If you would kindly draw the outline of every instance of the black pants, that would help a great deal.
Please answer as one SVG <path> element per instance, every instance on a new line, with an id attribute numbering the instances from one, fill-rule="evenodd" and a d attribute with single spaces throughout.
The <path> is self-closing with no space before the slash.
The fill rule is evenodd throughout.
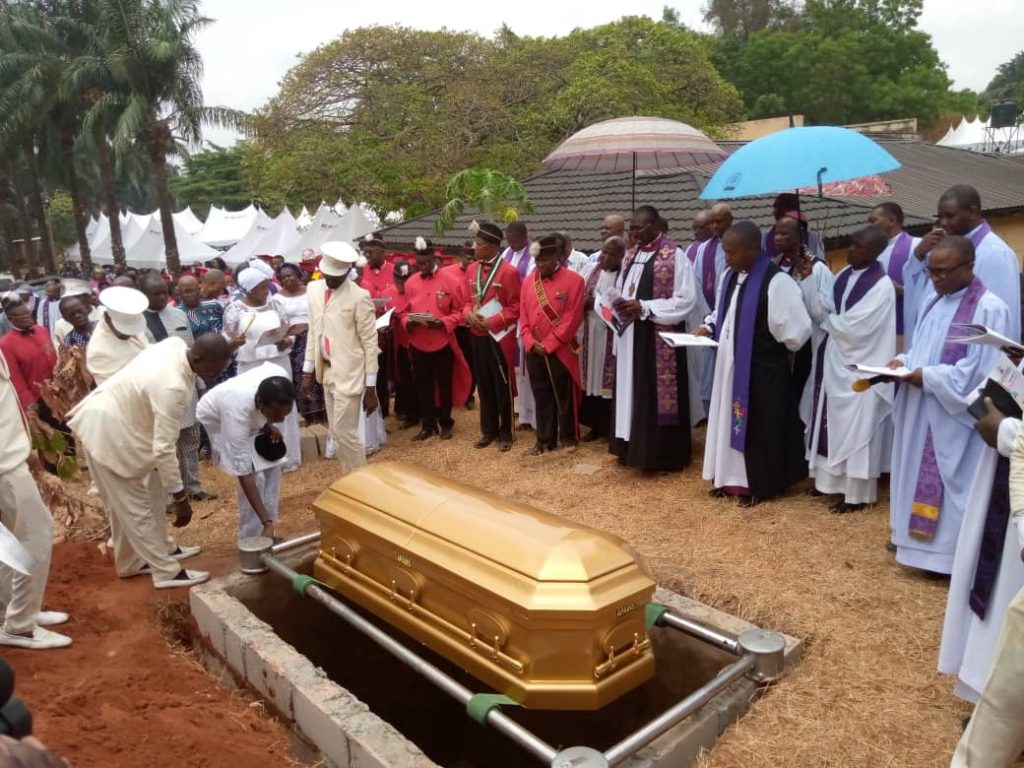
<path id="1" fill-rule="evenodd" d="M 448 345 L 435 352 L 425 352 L 411 347 L 413 373 L 420 410 L 422 429 L 429 432 L 437 431 L 438 427 L 449 428 L 454 424 L 451 416 L 452 404 L 452 382 L 453 352 Z M 439 394 L 440 406 L 436 403 Z"/>
<path id="2" fill-rule="evenodd" d="M 557 356 L 548 354 L 542 355 L 528 353 L 526 357 L 527 369 L 531 386 L 536 402 L 536 431 L 537 443 L 546 449 L 555 449 L 560 438 L 562 445 L 575 445 L 578 441 L 576 415 L 573 399 L 573 381 L 571 375 Z"/>
<path id="3" fill-rule="evenodd" d="M 378 342 L 382 350 L 378 357 L 378 370 L 376 388 L 382 417 L 388 417 L 390 412 L 390 372 L 391 350 L 393 342 L 391 334 L 378 334 Z"/>
<path id="4" fill-rule="evenodd" d="M 498 343 L 488 335 L 471 334 L 472 363 L 479 399 L 481 436 L 511 441 L 512 437 L 512 403 L 510 374 L 505 357 Z"/>
<path id="5" fill-rule="evenodd" d="M 475 376 L 475 367 L 473 361 L 473 354 L 471 338 L 472 334 L 468 327 L 460 326 L 455 329 L 455 334 L 457 342 L 468 365 L 470 370 L 470 380 L 469 397 L 472 397 L 476 387 Z"/>
<path id="6" fill-rule="evenodd" d="M 584 395 L 581 400 L 579 412 L 579 420 L 581 424 L 590 428 L 594 434 L 604 437 L 608 436 L 611 417 L 611 399 L 598 396 Z"/>
<path id="7" fill-rule="evenodd" d="M 396 351 L 396 367 L 394 379 L 395 399 L 394 406 L 395 412 L 410 421 L 419 421 L 420 417 L 419 403 L 412 371 L 411 352 L 411 347 L 398 347 Z"/>

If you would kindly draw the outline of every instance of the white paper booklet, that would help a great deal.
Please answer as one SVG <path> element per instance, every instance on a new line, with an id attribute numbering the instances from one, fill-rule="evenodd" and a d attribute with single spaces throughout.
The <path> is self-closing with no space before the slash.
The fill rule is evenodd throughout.
<path id="1" fill-rule="evenodd" d="M 951 323 L 950 327 L 960 331 L 947 337 L 948 342 L 964 344 L 979 344 L 1001 348 L 1008 347 L 1024 351 L 1024 346 L 992 330 L 981 324 Z"/>
<path id="2" fill-rule="evenodd" d="M 894 378 L 903 378 L 912 374 L 912 370 L 902 366 L 896 369 L 891 369 L 886 366 L 872 366 L 856 364 L 846 366 L 848 370 L 873 376 L 877 375 Z"/>
<path id="3" fill-rule="evenodd" d="M 669 345 L 677 348 L 682 347 L 707 347 L 716 348 L 719 343 L 710 337 L 692 335 L 688 333 L 668 332 L 659 332 L 659 336 Z"/>
<path id="4" fill-rule="evenodd" d="M 392 308 L 383 313 L 376 321 L 376 328 L 378 331 L 386 329 L 390 326 L 391 320 L 393 315 L 394 309 Z"/>
<path id="5" fill-rule="evenodd" d="M 488 319 L 501 313 L 503 307 L 496 297 L 481 306 L 477 312 L 483 318 Z M 490 332 L 490 336 L 496 341 L 499 342 L 515 328 L 514 324 L 500 331 L 494 332 Z"/>
<path id="6" fill-rule="evenodd" d="M 1024 410 L 1024 375 L 1005 354 L 1000 355 L 994 368 L 989 374 L 988 378 L 1002 386 L 1011 396 L 1017 404 Z"/>

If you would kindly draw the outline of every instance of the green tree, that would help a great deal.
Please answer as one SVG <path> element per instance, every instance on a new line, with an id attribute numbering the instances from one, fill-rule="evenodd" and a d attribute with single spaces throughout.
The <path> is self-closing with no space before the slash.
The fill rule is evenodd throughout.
<path id="1" fill-rule="evenodd" d="M 709 0 L 704 7 L 704 21 L 714 27 L 721 35 L 746 40 L 752 34 L 766 29 L 782 27 L 795 17 L 794 3 L 790 0 Z"/>
<path id="2" fill-rule="evenodd" d="M 1017 52 L 1013 58 L 999 66 L 996 74 L 988 85 L 984 93 L 985 98 L 991 103 L 996 103 L 1002 101 L 1014 101 L 1019 108 L 1024 108 L 1024 50 Z"/>
<path id="3" fill-rule="evenodd" d="M 215 204 L 235 209 L 245 207 L 250 201 L 250 197 L 244 186 L 242 171 L 243 149 L 240 145 L 226 149 L 210 143 L 208 150 L 185 157 L 183 171 L 171 181 L 171 189 L 179 205 L 192 207 L 193 211 L 202 218 L 206 216 L 211 205 Z"/>

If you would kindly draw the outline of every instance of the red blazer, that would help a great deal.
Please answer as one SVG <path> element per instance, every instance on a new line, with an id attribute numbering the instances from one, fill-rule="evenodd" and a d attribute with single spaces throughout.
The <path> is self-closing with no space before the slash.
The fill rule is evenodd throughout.
<path id="1" fill-rule="evenodd" d="M 426 279 L 418 273 L 411 276 L 405 284 L 405 295 L 407 304 L 400 314 L 400 321 L 408 333 L 410 346 L 425 352 L 438 351 L 450 343 L 455 329 L 462 318 L 465 304 L 465 291 L 464 284 L 453 276 L 437 269 L 433 275 Z M 409 312 L 425 312 L 444 323 L 441 328 L 420 325 L 408 326 L 408 316 Z"/>
<path id="2" fill-rule="evenodd" d="M 392 297 L 398 292 L 394 285 L 394 264 L 386 261 L 379 271 L 372 269 L 367 265 L 363 270 L 359 283 L 361 287 L 369 292 L 372 300 L 385 297 Z M 383 314 L 383 308 L 377 308 L 377 315 Z"/>
<path id="3" fill-rule="evenodd" d="M 579 363 L 579 346 L 576 339 L 576 334 L 583 318 L 585 283 L 580 275 L 565 267 L 560 267 L 549 280 L 541 280 L 539 271 L 535 270 L 528 275 L 523 285 L 520 308 L 520 331 L 525 351 L 528 355 L 536 343 L 540 343 L 548 354 L 555 354 L 568 369 L 578 386 L 580 382 Z M 547 307 L 538 298 L 537 285 L 542 287 Z"/>

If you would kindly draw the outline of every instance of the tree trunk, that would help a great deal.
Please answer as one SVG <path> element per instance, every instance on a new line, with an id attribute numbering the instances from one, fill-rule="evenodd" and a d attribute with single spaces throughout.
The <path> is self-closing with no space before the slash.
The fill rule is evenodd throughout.
<path id="1" fill-rule="evenodd" d="M 120 225 L 119 212 L 115 197 L 114 178 L 114 170 L 106 137 L 102 136 L 97 141 L 103 198 L 110 227 L 110 236 L 112 253 L 114 265 L 122 270 L 126 268 L 126 255 Z"/>
<path id="2" fill-rule="evenodd" d="M 165 247 L 166 267 L 171 277 L 175 277 L 181 272 L 181 267 L 173 221 L 171 199 L 166 173 L 166 146 L 160 137 L 147 142 L 153 167 L 154 183 L 158 199 L 158 203 Z"/>
<path id="3" fill-rule="evenodd" d="M 74 223 L 80 250 L 80 263 L 81 273 L 86 276 L 90 276 L 93 268 L 90 248 L 86 232 L 87 224 L 85 209 L 80 199 L 80 193 L 75 165 L 75 136 L 73 131 L 65 125 L 61 130 L 61 149 L 65 170 L 66 181 L 69 193 L 72 199 Z"/>
<path id="4" fill-rule="evenodd" d="M 14 176 L 12 167 L 11 177 L 12 181 L 13 196 L 18 214 L 18 218 L 21 229 L 21 251 L 22 257 L 16 273 L 21 278 L 27 278 L 35 272 L 35 262 L 32 241 L 32 231 L 31 220 L 23 196 L 13 183 Z M 12 253 L 12 259 L 16 260 Z"/>
<path id="5" fill-rule="evenodd" d="M 37 161 L 33 141 L 29 139 L 22 143 L 22 150 L 28 171 L 30 208 L 38 226 L 40 241 L 40 252 L 45 270 L 51 274 L 56 274 L 57 270 L 53 245 L 48 224 L 46 217 L 38 171 Z"/>

